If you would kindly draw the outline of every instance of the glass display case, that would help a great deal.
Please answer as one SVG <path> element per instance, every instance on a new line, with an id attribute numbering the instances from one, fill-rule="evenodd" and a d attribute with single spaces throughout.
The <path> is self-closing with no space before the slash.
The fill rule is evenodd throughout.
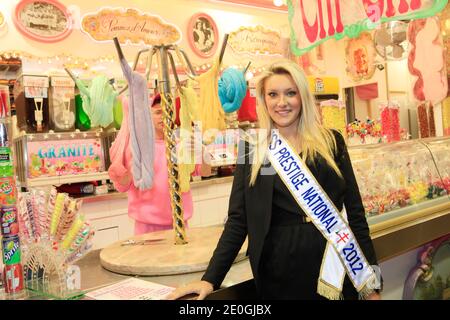
<path id="1" fill-rule="evenodd" d="M 383 144 L 349 147 L 349 152 L 367 216 L 370 225 L 388 221 L 393 218 L 405 216 L 411 213 L 420 211 L 442 204 L 450 204 L 450 137 L 444 137 L 420 140 L 412 140 L 387 144 Z"/>
<path id="2" fill-rule="evenodd" d="M 421 140 L 428 146 L 431 152 L 444 185 L 446 189 L 449 194 L 450 184 L 450 137 L 444 138 L 438 137 L 440 138 L 433 138 Z"/>

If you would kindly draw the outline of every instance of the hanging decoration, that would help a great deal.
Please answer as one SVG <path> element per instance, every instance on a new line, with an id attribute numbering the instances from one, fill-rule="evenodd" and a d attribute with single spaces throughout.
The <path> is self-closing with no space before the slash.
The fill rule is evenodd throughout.
<path id="1" fill-rule="evenodd" d="M 72 18 L 69 12 L 65 6 L 56 0 L 22 0 L 16 7 L 13 19 L 15 25 L 20 32 L 25 36 L 36 41 L 48 43 L 58 42 L 66 38 L 72 32 Z"/>
<path id="2" fill-rule="evenodd" d="M 346 65 L 347 63 L 346 71 L 349 77 L 354 81 L 358 81 L 370 79 L 373 75 L 375 71 L 375 61 L 376 53 L 374 45 L 371 34 L 367 32 L 363 32 L 358 38 L 347 40 L 346 51 L 345 49 L 346 57 Z"/>
<path id="3" fill-rule="evenodd" d="M 230 113 L 238 110 L 241 106 L 243 100 L 246 94 L 247 88 L 244 72 L 240 70 L 232 68 L 228 68 L 223 71 L 218 83 L 218 92 L 220 100 L 222 107 L 226 113 Z"/>
<path id="4" fill-rule="evenodd" d="M 77 69 L 88 71 L 89 69 L 94 75 L 96 74 L 92 68 L 98 65 L 110 65 L 118 63 L 118 59 L 111 55 L 105 55 L 97 57 L 89 58 L 71 55 L 72 54 L 63 53 L 46 56 L 39 56 L 18 50 L 16 51 L 0 51 L 0 61 L 2 57 L 7 60 L 11 58 L 25 60 L 35 61 L 39 64 L 46 65 L 53 67 L 63 68 L 64 66 L 72 70 Z M 209 61 L 198 65 L 193 64 L 193 68 L 196 73 L 200 74 L 205 72 L 211 68 L 213 61 Z M 263 65 L 263 60 L 260 65 L 256 67 L 254 62 L 252 62 L 252 66 L 247 70 L 250 72 L 255 76 L 256 76 L 266 69 Z M 227 65 L 223 64 L 220 69 L 222 71 L 229 67 L 240 69 L 246 68 L 245 64 L 235 64 Z M 176 60 L 177 71 L 180 75 L 184 73 L 180 63 Z M 137 71 L 140 72 L 144 65 L 142 58 L 138 63 Z"/>
<path id="5" fill-rule="evenodd" d="M 408 23 L 400 21 L 390 21 L 392 22 L 381 24 L 374 34 L 374 45 L 378 55 L 379 55 L 385 60 L 401 60 L 406 58 L 408 54 L 409 43 L 407 39 L 407 35 Z"/>
<path id="6" fill-rule="evenodd" d="M 205 58 L 212 57 L 215 53 L 217 49 L 219 41 L 219 34 L 217 26 L 212 18 L 208 15 L 204 13 L 197 13 L 190 18 L 187 31 L 189 43 L 194 53 L 201 57 Z"/>
<path id="7" fill-rule="evenodd" d="M 330 39 L 340 40 L 345 36 L 352 38 L 358 37 L 361 32 L 377 28 L 380 23 L 391 21 L 413 19 L 418 19 L 433 16 L 444 9 L 447 4 L 448 0 L 403 0 L 399 1 L 387 0 L 380 0 L 376 1 L 370 0 L 318 0 L 314 1 L 310 0 L 287 0 L 291 33 L 291 46 L 292 52 L 296 55 L 301 55 L 322 43 Z"/>
<path id="8" fill-rule="evenodd" d="M 86 58 L 65 53 L 55 54 L 47 56 L 38 56 L 21 51 L 0 51 L 0 60 L 2 58 L 6 60 L 13 58 L 14 59 L 27 60 L 36 62 L 41 65 L 48 65 L 53 67 L 57 67 L 61 68 L 65 66 L 72 69 L 80 69 L 87 70 L 93 66 L 100 64 L 112 64 L 118 61 L 111 55 L 106 55 L 98 57 L 92 58 Z"/>
<path id="9" fill-rule="evenodd" d="M 230 33 L 229 44 L 234 51 L 238 53 L 260 54 L 283 55 L 283 48 L 281 42 L 281 37 L 280 33 L 266 28 L 263 26 L 259 25 L 255 27 L 242 27 L 235 31 Z"/>
<path id="10" fill-rule="evenodd" d="M 174 44 L 181 40 L 181 34 L 177 26 L 167 23 L 159 16 L 143 13 L 138 10 L 129 8 L 102 8 L 94 13 L 89 13 L 83 16 L 81 24 L 82 26 L 81 30 L 91 37 L 94 41 L 110 41 L 116 36 L 121 44 L 128 42 L 135 44 L 143 43 L 147 45 Z"/>
<path id="11" fill-rule="evenodd" d="M 408 67 L 411 74 L 416 77 L 413 84 L 413 89 L 414 97 L 419 101 L 429 100 L 434 106 L 446 98 L 448 89 L 447 72 L 444 57 L 444 49 L 441 36 L 439 19 L 436 16 L 431 18 L 416 20 L 410 22 L 408 32 L 408 38 L 411 43 L 411 49 L 408 58 Z"/>

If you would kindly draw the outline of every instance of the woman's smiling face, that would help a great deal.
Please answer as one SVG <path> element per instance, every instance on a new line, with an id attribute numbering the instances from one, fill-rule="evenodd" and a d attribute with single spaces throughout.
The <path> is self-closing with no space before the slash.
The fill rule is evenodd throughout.
<path id="1" fill-rule="evenodd" d="M 264 97 L 268 112 L 276 128 L 289 131 L 296 132 L 299 123 L 302 105 L 300 93 L 295 83 L 290 75 L 286 74 L 275 74 L 266 79 L 264 85 Z"/>

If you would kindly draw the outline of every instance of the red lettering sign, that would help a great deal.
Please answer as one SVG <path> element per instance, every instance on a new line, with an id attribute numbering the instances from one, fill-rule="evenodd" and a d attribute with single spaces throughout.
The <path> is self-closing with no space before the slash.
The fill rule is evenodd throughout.
<path id="1" fill-rule="evenodd" d="M 407 19 L 416 19 L 432 16 L 441 11 L 447 4 L 448 0 L 307 0 L 288 0 L 289 13 L 289 17 L 292 33 L 291 32 L 292 51 L 297 55 L 301 55 L 328 39 L 332 38 L 339 39 L 345 36 L 352 38 L 357 37 L 362 31 L 374 29 L 380 23 L 396 20 Z"/>

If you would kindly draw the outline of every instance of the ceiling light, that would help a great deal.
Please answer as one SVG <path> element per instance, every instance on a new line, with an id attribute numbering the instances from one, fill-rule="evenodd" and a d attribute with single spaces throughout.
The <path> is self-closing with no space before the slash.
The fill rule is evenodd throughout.
<path id="1" fill-rule="evenodd" d="M 284 4 L 283 0 L 274 0 L 273 3 L 275 6 L 279 7 L 283 5 Z"/>

